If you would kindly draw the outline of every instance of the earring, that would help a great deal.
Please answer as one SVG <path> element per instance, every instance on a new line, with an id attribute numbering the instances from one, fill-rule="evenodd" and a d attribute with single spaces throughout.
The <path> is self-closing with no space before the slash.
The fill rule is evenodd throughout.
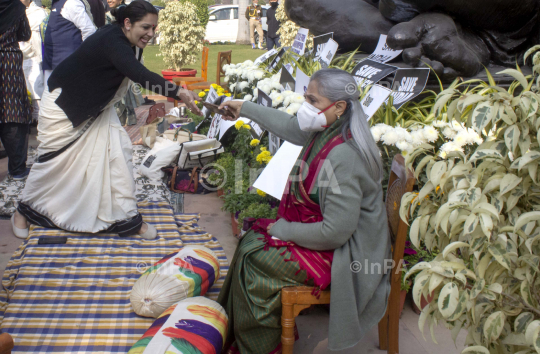
<path id="1" fill-rule="evenodd" d="M 341 119 L 340 118 L 339 114 L 337 117 L 337 120 Z"/>

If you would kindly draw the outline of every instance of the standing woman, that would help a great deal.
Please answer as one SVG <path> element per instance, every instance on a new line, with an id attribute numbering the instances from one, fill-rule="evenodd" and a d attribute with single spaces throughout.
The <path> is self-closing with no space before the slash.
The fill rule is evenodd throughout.
<path id="1" fill-rule="evenodd" d="M 285 287 L 304 285 L 308 281 L 322 290 L 331 284 L 330 322 L 328 346 L 330 350 L 341 350 L 354 346 L 384 315 L 390 290 L 390 273 L 382 271 L 386 260 L 391 260 L 391 245 L 381 183 L 382 175 L 382 160 L 358 98 L 358 90 L 350 91 L 357 86 L 354 77 L 340 69 L 324 69 L 314 73 L 305 94 L 306 100 L 295 117 L 274 109 L 263 107 L 250 102 L 230 101 L 223 103 L 220 108 L 229 107 L 236 119 L 241 116 L 251 119 L 270 132 L 303 148 L 299 158 L 302 162 L 294 167 L 279 206 L 277 220 L 259 219 L 238 245 L 218 301 L 226 310 L 229 317 L 228 345 L 230 353 L 268 354 L 281 352 L 281 290 Z M 355 272 L 350 266 L 356 262 L 371 264 L 371 271 Z M 374 264 L 379 265 L 374 272 Z"/>
<path id="2" fill-rule="evenodd" d="M 28 170 L 26 166 L 27 155 L 29 126 L 32 110 L 27 91 L 23 68 L 23 55 L 17 42 L 30 40 L 31 32 L 25 12 L 26 8 L 20 0 L 0 0 L 0 138 L 9 158 L 8 167 L 9 175 L 16 180 L 24 179 L 28 174 Z"/>
<path id="3" fill-rule="evenodd" d="M 134 90 L 135 87 L 131 81 L 130 82 L 126 95 L 118 102 L 115 105 L 120 122 L 124 126 L 137 124 L 137 118 L 135 109 L 143 104 L 144 100 L 139 90 Z M 110 24 L 115 21 L 114 16 L 110 13 L 114 9 L 126 6 L 124 0 L 108 0 L 107 3 L 112 10 L 106 13 L 106 23 Z M 137 49 L 136 56 L 140 55 L 139 51 L 143 52 L 138 47 Z"/>
<path id="4" fill-rule="evenodd" d="M 202 114 L 193 102 L 197 96 L 191 92 L 176 86 L 146 69 L 135 57 L 136 47 L 143 49 L 154 34 L 158 19 L 156 9 L 149 3 L 143 0 L 135 0 L 130 5 L 112 11 L 117 22 L 103 27 L 85 41 L 74 53 L 59 64 L 53 72 L 43 95 L 38 127 L 38 157 L 27 180 L 18 208 L 12 219 L 14 235 L 23 239 L 28 236 L 27 222 L 50 228 L 58 228 L 74 232 L 96 233 L 100 232 L 117 233 L 121 236 L 140 234 L 143 238 L 152 239 L 157 235 L 155 228 L 144 223 L 137 209 L 132 166 L 132 146 L 129 136 L 119 122 L 114 105 L 126 94 L 129 79 L 170 98 L 182 99 L 195 114 Z"/>

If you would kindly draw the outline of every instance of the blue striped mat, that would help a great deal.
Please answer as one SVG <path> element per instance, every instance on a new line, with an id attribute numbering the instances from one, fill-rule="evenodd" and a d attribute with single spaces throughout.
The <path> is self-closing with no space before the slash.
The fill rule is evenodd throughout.
<path id="1" fill-rule="evenodd" d="M 216 253 L 220 261 L 221 277 L 205 296 L 216 300 L 228 269 L 228 263 L 223 249 L 216 239 L 198 227 L 197 223 L 199 216 L 195 214 L 175 214 L 168 203 L 139 203 L 139 208 L 144 220 L 154 225 L 158 230 L 158 240 L 146 240 L 136 237 L 121 238 L 112 234 L 89 235 L 72 233 L 33 226 L 30 236 L 14 253 L 4 273 L 0 295 L 0 329 L 13 336 L 15 344 L 14 353 L 126 353 L 152 323 L 154 319 L 141 317 L 132 312 L 129 296 L 133 285 L 147 267 L 185 245 L 204 245 Z M 61 245 L 36 245 L 40 236 L 68 236 L 68 243 Z"/>

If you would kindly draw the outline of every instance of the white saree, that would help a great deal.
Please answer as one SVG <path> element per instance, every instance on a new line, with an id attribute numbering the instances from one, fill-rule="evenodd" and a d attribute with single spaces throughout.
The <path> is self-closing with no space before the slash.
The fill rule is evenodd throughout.
<path id="1" fill-rule="evenodd" d="M 38 127 L 38 156 L 55 152 L 72 143 L 67 149 L 51 159 L 34 164 L 27 179 L 21 202 L 29 206 L 35 211 L 49 218 L 56 226 L 69 231 L 94 233 L 104 231 L 117 222 L 135 217 L 138 213 L 135 195 L 135 184 L 133 179 L 132 146 L 129 136 L 121 125 L 114 106 L 127 92 L 129 79 L 125 78 L 122 84 L 111 101 L 97 118 L 86 121 L 75 129 L 64 112 L 55 102 L 61 92 L 60 88 L 50 92 L 46 89 L 42 98 Z"/>

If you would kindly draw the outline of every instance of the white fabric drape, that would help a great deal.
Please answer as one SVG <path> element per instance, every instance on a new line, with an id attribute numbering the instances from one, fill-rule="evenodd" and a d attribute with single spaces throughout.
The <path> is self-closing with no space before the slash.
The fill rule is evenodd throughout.
<path id="1" fill-rule="evenodd" d="M 57 89 L 52 92 L 45 90 L 42 100 L 38 128 L 38 155 L 57 151 L 71 142 L 76 141 L 59 155 L 45 162 L 35 163 L 26 182 L 21 201 L 36 211 L 52 220 L 58 227 L 70 231 L 94 233 L 105 230 L 116 222 L 134 217 L 137 213 L 132 161 L 132 146 L 129 136 L 121 125 L 113 105 L 125 95 L 128 87 L 129 79 L 125 78 L 114 98 L 94 121 L 87 121 L 74 128 L 62 109 L 54 103 L 62 89 Z"/>

